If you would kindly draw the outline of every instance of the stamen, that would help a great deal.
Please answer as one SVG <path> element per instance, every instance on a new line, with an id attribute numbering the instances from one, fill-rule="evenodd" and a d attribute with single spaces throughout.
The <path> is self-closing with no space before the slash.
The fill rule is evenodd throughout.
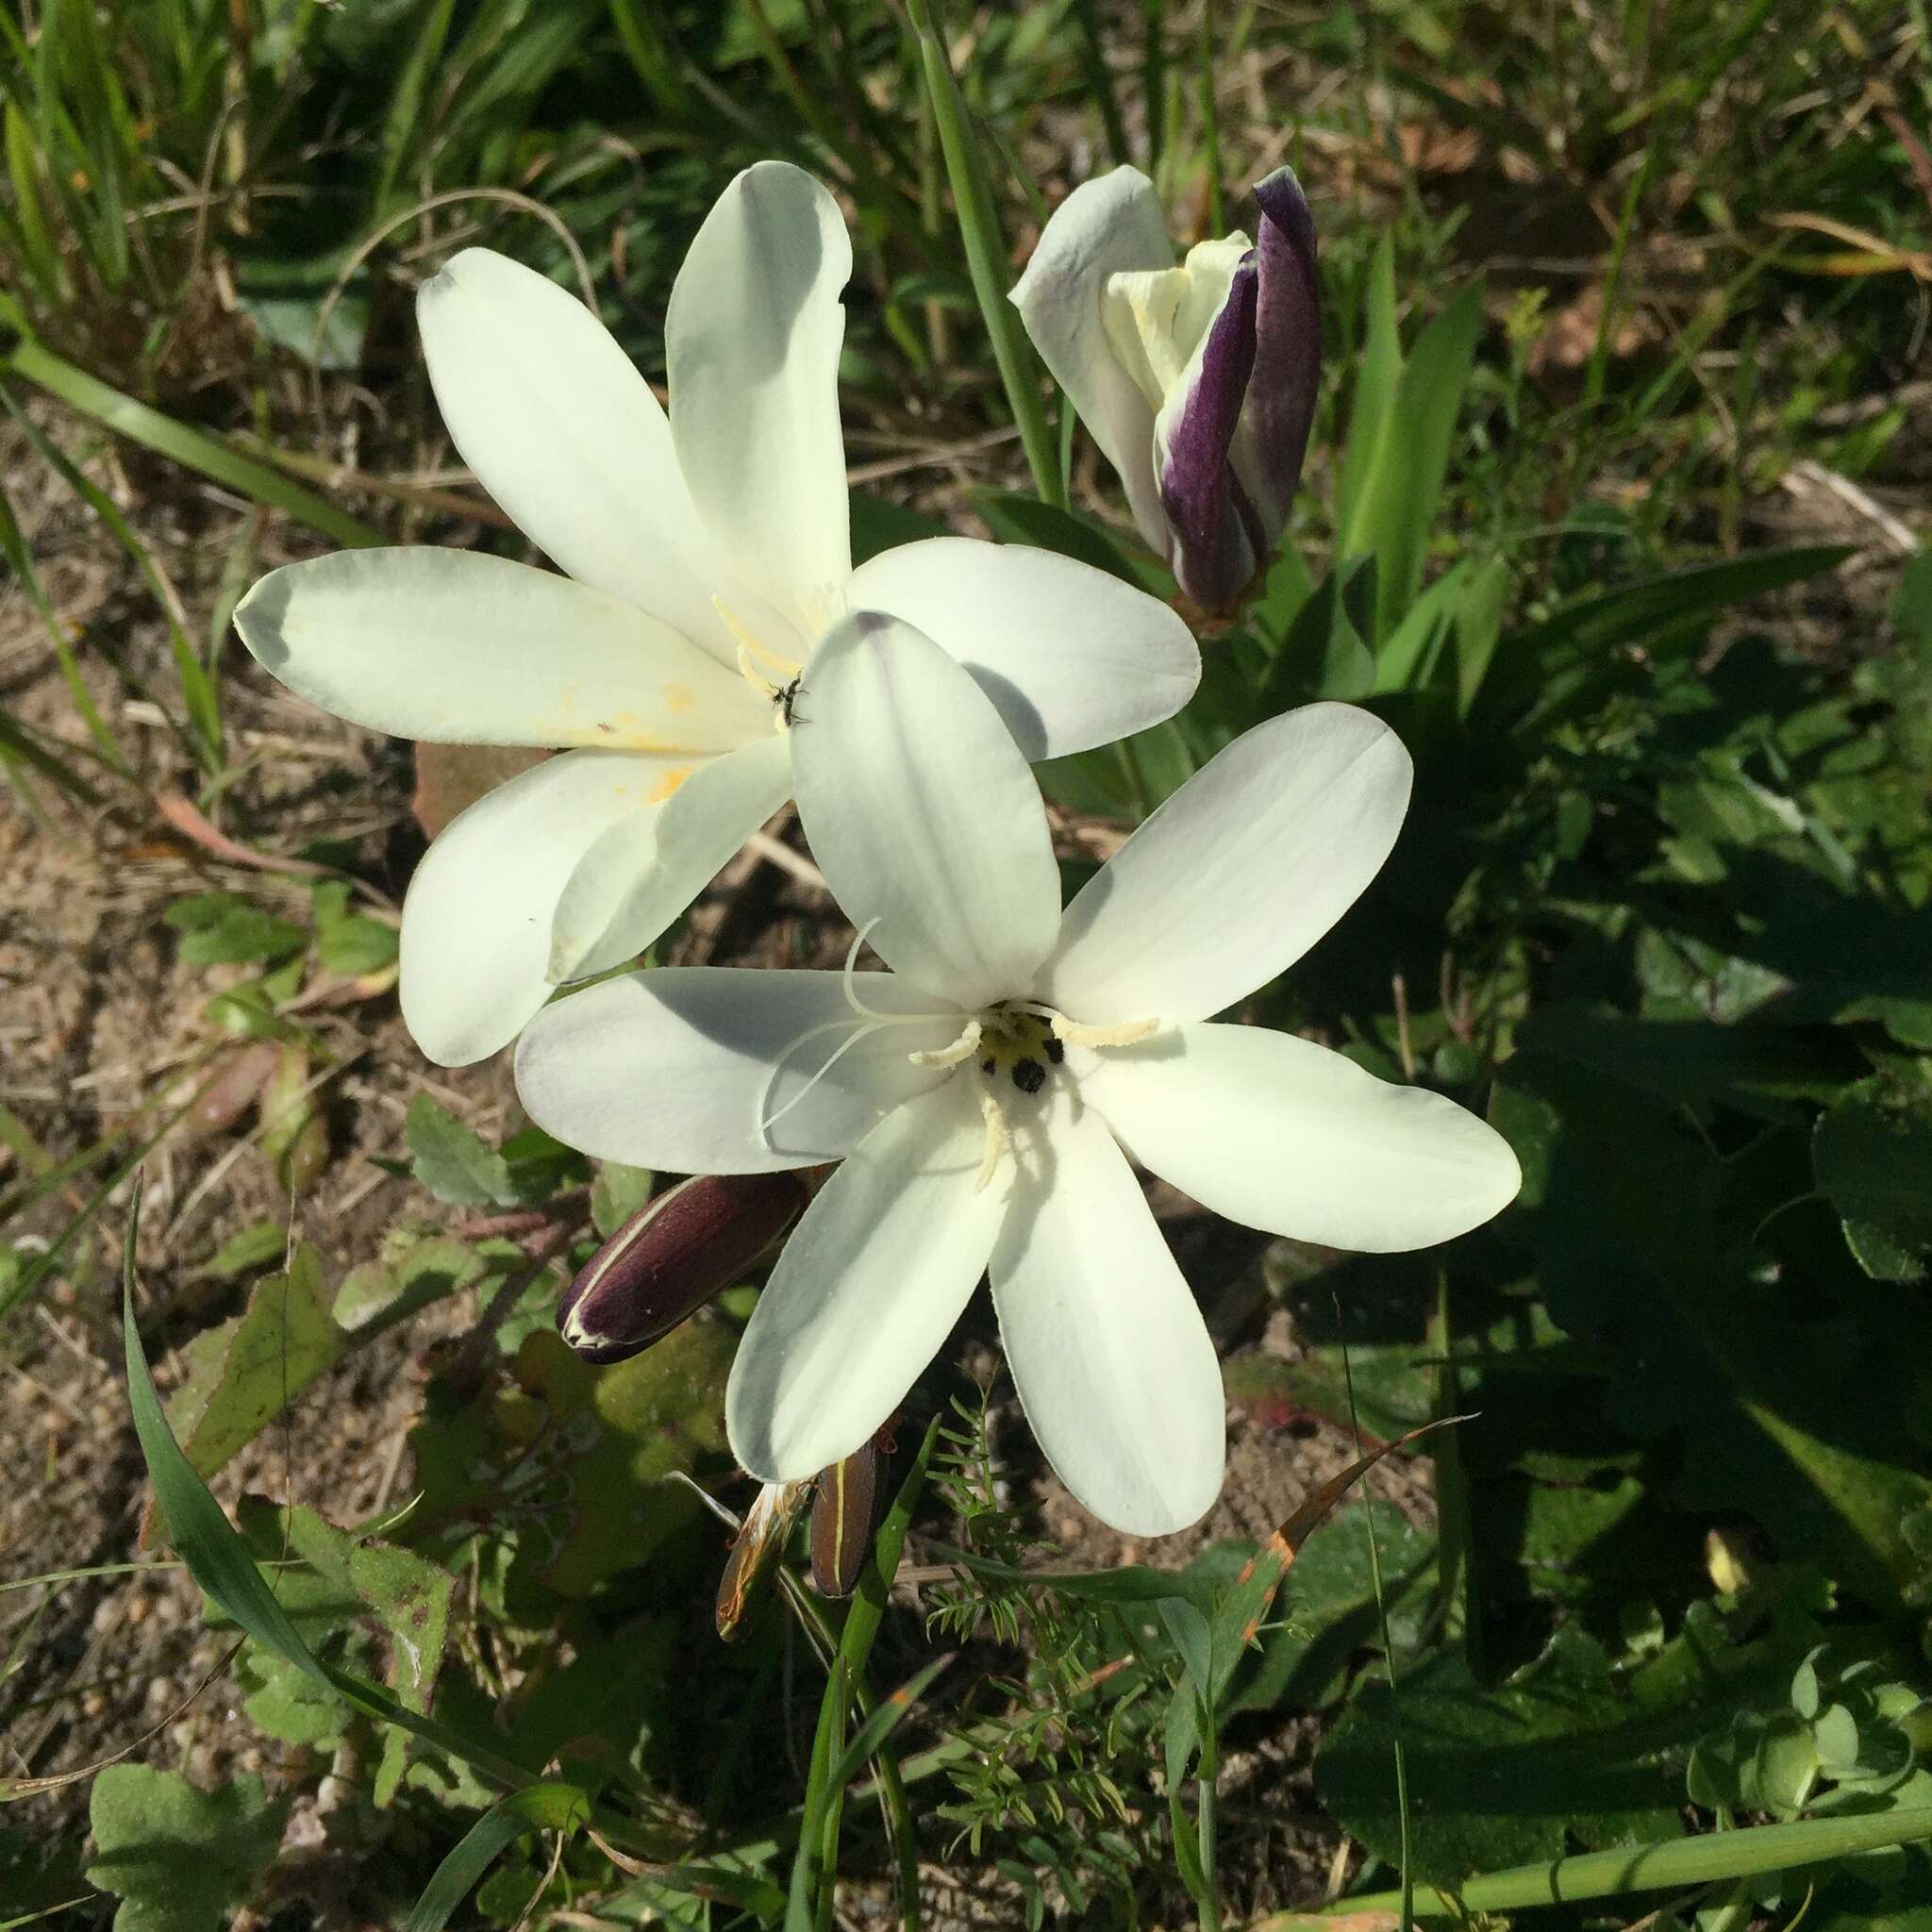
<path id="1" fill-rule="evenodd" d="M 758 675 L 754 668 L 750 650 L 746 641 L 741 641 L 738 646 L 737 660 L 741 675 L 768 699 L 776 704 L 780 695 L 780 688 L 772 684 Z"/>
<path id="2" fill-rule="evenodd" d="M 859 950 L 870 933 L 884 917 L 879 914 L 857 931 L 847 954 L 842 972 L 842 991 L 848 1006 L 857 1013 L 867 1018 L 882 1021 L 888 1017 L 865 1006 L 856 993 L 856 962 Z"/>
<path id="3" fill-rule="evenodd" d="M 711 600 L 720 618 L 738 641 L 740 668 L 748 678 L 775 699 L 783 686 L 803 672 L 803 664 L 785 657 L 762 642 L 715 593 Z M 760 659 L 781 674 L 776 685 L 768 684 L 747 667 L 747 658 Z"/>
<path id="4" fill-rule="evenodd" d="M 982 1026 L 978 1020 L 970 1018 L 960 1035 L 944 1048 L 914 1051 L 907 1057 L 913 1065 L 928 1068 L 956 1068 L 975 1052 L 982 1037 Z"/>
<path id="5" fill-rule="evenodd" d="M 1161 1022 L 1155 1017 L 1106 1026 L 1074 1022 L 1057 1012 L 1052 1014 L 1050 1024 L 1053 1036 L 1065 1043 L 1091 1048 L 1131 1045 L 1146 1039 L 1158 1030 Z"/>
<path id="6" fill-rule="evenodd" d="M 979 1100 L 986 1131 L 985 1146 L 982 1160 L 974 1184 L 974 1192 L 983 1191 L 991 1181 L 1003 1155 L 1008 1150 L 1009 1139 L 1004 1114 L 991 1088 L 981 1087 Z"/>

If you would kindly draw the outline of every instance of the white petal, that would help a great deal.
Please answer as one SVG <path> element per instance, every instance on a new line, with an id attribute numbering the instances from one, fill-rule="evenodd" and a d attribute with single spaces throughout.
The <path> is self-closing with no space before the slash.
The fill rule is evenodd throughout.
<path id="1" fill-rule="evenodd" d="M 1122 477 L 1138 526 L 1158 556 L 1168 555 L 1168 533 L 1153 461 L 1154 409 L 1114 351 L 1104 329 L 1102 301 L 1108 278 L 1114 274 L 1172 268 L 1174 249 L 1159 199 L 1147 176 L 1124 165 L 1078 186 L 1050 217 L 1025 271 L 1011 294 L 1033 343 L 1103 453 Z"/>
<path id="2" fill-rule="evenodd" d="M 590 846 L 573 872 L 557 906 L 548 973 L 556 983 L 597 975 L 636 957 L 679 915 L 756 830 L 782 806 L 791 791 L 791 756 L 786 738 L 768 729 L 765 736 L 737 751 L 685 768 L 666 779 L 666 802 L 659 813 L 614 824 Z"/>
<path id="3" fill-rule="evenodd" d="M 887 549 L 856 571 L 847 594 L 852 608 L 883 610 L 914 625 L 973 672 L 1028 760 L 1057 757 L 1107 743 L 1166 720 L 1191 698 L 1200 677 L 1200 652 L 1187 625 L 1168 606 L 1103 571 L 1044 550 L 941 536 Z"/>
<path id="4" fill-rule="evenodd" d="M 852 271 L 851 244 L 837 205 L 823 185 L 789 163 L 763 161 L 737 175 L 707 217 L 677 275 L 669 304 L 665 334 L 673 432 L 684 475 L 710 533 L 742 573 L 800 625 L 808 642 L 829 616 L 828 603 L 850 572 L 849 514 L 837 383 L 845 316 L 840 294 Z"/>
<path id="5" fill-rule="evenodd" d="M 1288 968 L 1320 939 L 1374 878 L 1392 846 L 1407 807 L 1413 767 L 1399 738 L 1372 714 L 1349 706 L 1321 702 L 1270 720 L 1235 740 L 1162 805 L 1068 907 L 1058 947 L 1040 975 L 1041 995 L 1077 1020 L 1105 1024 L 1151 1017 L 1182 1022 L 1218 1013 Z"/>
<path id="6" fill-rule="evenodd" d="M 432 384 L 446 426 L 466 465 L 524 532 L 569 575 L 659 617 L 727 665 L 736 665 L 737 641 L 711 600 L 753 604 L 704 529 L 678 467 L 665 413 L 633 363 L 591 310 L 561 287 L 508 258 L 475 248 L 463 250 L 418 292 L 417 314 Z M 759 606 L 740 610 L 741 620 L 784 633 L 785 625 Z"/>
<path id="7" fill-rule="evenodd" d="M 834 627 L 807 671 L 794 706 L 791 737 L 796 797 L 811 848 L 843 910 L 883 960 L 910 980 L 968 1009 L 1022 991 L 1055 939 L 1059 914 L 1058 876 L 1040 793 L 1024 759 L 993 707 L 967 672 L 923 634 L 895 619 L 859 611 Z"/>
<path id="8" fill-rule="evenodd" d="M 1000 1182 L 975 1190 L 984 1133 L 970 1080 L 957 1077 L 890 1114 L 854 1152 L 813 1201 L 788 1242 L 740 1344 L 725 1393 L 731 1450 L 748 1472 L 765 1481 L 805 1479 L 857 1450 L 883 1424 L 946 1338 L 985 1268 L 1006 1200 Z"/>
<path id="9" fill-rule="evenodd" d="M 1218 1214 L 1268 1232 L 1347 1249 L 1384 1253 L 1425 1246 L 1456 1237 L 1491 1218 L 1514 1198 L 1522 1180 L 1510 1145 L 1482 1120 L 1439 1093 L 1381 1081 L 1339 1054 L 1292 1035 L 1235 1024 L 1192 1024 L 1167 1031 L 1133 1047 L 1070 1055 L 1081 1095 L 1103 1115 L 1136 1159 Z"/>
<path id="10" fill-rule="evenodd" d="M 422 1051 L 437 1064 L 458 1067 L 484 1058 L 509 1042 L 552 991 L 546 972 L 552 921 L 559 892 L 585 848 L 612 823 L 655 809 L 652 802 L 676 760 L 646 754 L 575 751 L 545 761 L 487 793 L 457 817 L 432 844 L 412 877 L 403 911 L 399 992 L 405 1020 Z"/>
<path id="11" fill-rule="evenodd" d="M 351 723 L 418 740 L 487 744 L 708 752 L 732 748 L 769 725 L 769 708 L 747 682 L 658 619 L 584 583 L 485 554 L 425 546 L 343 551 L 275 570 L 257 583 L 235 611 L 235 624 L 252 655 L 293 691 Z"/>
<path id="12" fill-rule="evenodd" d="M 951 1011 L 926 1020 L 933 1003 L 884 974 L 856 975 L 859 998 L 898 1024 L 868 1029 L 846 1003 L 840 973 L 668 967 L 603 982 L 551 1005 L 525 1031 L 517 1058 L 518 1092 L 531 1118 L 558 1139 L 597 1158 L 682 1173 L 752 1173 L 782 1170 L 841 1158 L 860 1141 L 891 1108 L 936 1085 L 945 1074 L 911 1065 L 909 1053 L 944 1046 L 960 1031 L 960 1016 Z"/>
<path id="13" fill-rule="evenodd" d="M 1098 1113 L 1071 1100 L 1066 1081 L 1056 1081 L 1057 1091 L 1023 1169 L 989 1267 L 1004 1345 L 1027 1418 L 1048 1459 L 1074 1496 L 1100 1520 L 1130 1534 L 1163 1535 L 1187 1527 L 1210 1507 L 1222 1487 L 1224 1452 L 1224 1400 L 1219 1362 L 1200 1312 L 1125 1159 Z"/>

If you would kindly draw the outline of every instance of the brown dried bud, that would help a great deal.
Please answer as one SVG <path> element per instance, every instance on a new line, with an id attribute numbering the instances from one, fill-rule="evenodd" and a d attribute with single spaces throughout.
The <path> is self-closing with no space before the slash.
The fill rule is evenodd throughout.
<path id="1" fill-rule="evenodd" d="M 821 1593 L 828 1597 L 846 1597 L 857 1588 L 874 1534 L 881 1458 L 875 1438 L 850 1457 L 821 1473 L 810 1522 L 810 1554 L 813 1580 Z"/>
<path id="2" fill-rule="evenodd" d="M 732 1545 L 715 1604 L 715 1627 L 720 1638 L 729 1641 L 742 1617 L 750 1591 L 769 1554 L 782 1547 L 809 1485 L 802 1482 L 762 1484 L 744 1518 Z"/>
<path id="3" fill-rule="evenodd" d="M 790 1171 L 771 1174 L 692 1177 L 658 1195 L 613 1234 L 586 1263 L 558 1303 L 558 1324 L 564 1341 L 588 1361 L 609 1364 L 634 1356 L 673 1329 L 713 1295 L 739 1281 L 751 1263 L 786 1232 L 811 1196 L 810 1183 L 802 1172 Z"/>

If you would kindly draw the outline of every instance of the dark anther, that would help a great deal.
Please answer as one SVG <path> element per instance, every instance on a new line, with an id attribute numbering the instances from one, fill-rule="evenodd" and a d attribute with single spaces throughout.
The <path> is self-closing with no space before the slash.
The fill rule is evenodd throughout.
<path id="1" fill-rule="evenodd" d="M 1044 1048 L 1048 1060 L 1055 1065 L 1062 1064 L 1065 1057 L 1065 1042 L 1057 1036 L 1049 1035 L 1044 1041 Z"/>
<path id="2" fill-rule="evenodd" d="M 997 1059 L 992 1056 L 988 1056 L 981 1062 L 981 1071 L 988 1075 L 993 1074 L 997 1068 Z"/>
<path id="3" fill-rule="evenodd" d="M 1040 1061 L 1030 1058 L 1021 1058 L 1012 1066 L 1012 1078 L 1015 1085 L 1024 1092 L 1030 1094 L 1038 1093 L 1045 1083 L 1046 1069 Z"/>

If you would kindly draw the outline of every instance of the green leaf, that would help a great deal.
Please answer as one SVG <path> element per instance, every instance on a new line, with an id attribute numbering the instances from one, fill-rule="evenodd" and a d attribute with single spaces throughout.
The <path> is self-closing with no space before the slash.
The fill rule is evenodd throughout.
<path id="1" fill-rule="evenodd" d="M 1439 1654 L 1405 1674 L 1397 1694 L 1384 1682 L 1366 1683 L 1324 1740 L 1315 1766 L 1317 1789 L 1328 1809 L 1375 1856 L 1395 1863 L 1403 1852 L 1391 1757 L 1398 1734 L 1406 1745 L 1410 1808 L 1410 1859 L 1418 1879 L 1448 1887 L 1497 1865 L 1560 1855 L 1573 1834 L 1592 1847 L 1638 1842 L 1676 1829 L 1680 1793 L 1675 1776 L 1649 1760 L 1655 1745 L 1629 1723 L 1632 1713 L 1599 1646 L 1577 1632 L 1563 1632 L 1540 1657 L 1492 1692 L 1482 1690 L 1460 1658 Z"/>
<path id="2" fill-rule="evenodd" d="M 426 1093 L 419 1093 L 411 1103 L 405 1122 L 405 1139 L 412 1157 L 414 1178 L 439 1200 L 459 1206 L 512 1206 L 519 1199 L 508 1161 L 447 1109 Z"/>
<path id="3" fill-rule="evenodd" d="M 359 977 L 392 965 L 398 957 L 399 934 L 394 926 L 349 910 L 350 888 L 345 880 L 332 879 L 320 882 L 314 890 L 318 958 L 325 971 L 347 977 Z"/>
<path id="4" fill-rule="evenodd" d="M 1358 526 L 1360 508 L 1389 429 L 1403 362 L 1397 316 L 1392 237 L 1385 233 L 1373 260 L 1365 298 L 1365 339 L 1357 367 L 1345 449 L 1341 468 L 1335 518 L 1341 553 L 1361 550 Z"/>
<path id="5" fill-rule="evenodd" d="M 1015 491 L 978 490 L 972 492 L 970 501 L 998 541 L 1041 548 L 1078 560 L 1145 590 L 1151 577 L 1158 582 L 1160 573 L 1150 564 L 1138 571 L 1114 540 L 1099 524 L 1078 513 Z"/>
<path id="6" fill-rule="evenodd" d="M 235 1909 L 246 1901 L 279 1847 L 283 1807 L 268 1804 L 258 1776 L 236 1775 L 212 1794 L 198 1791 L 177 1774 L 133 1763 L 110 1764 L 93 1780 L 89 1820 L 98 1851 L 86 1877 L 122 1899 L 114 1920 L 115 1932 L 222 1932 Z"/>
<path id="7" fill-rule="evenodd" d="M 721 1322 L 693 1319 L 641 1356 L 601 1371 L 588 1366 L 547 1326 L 527 1334 L 514 1357 L 515 1388 L 487 1391 L 453 1414 L 435 1406 L 411 1436 L 422 1492 L 414 1521 L 420 1532 L 448 1524 L 486 1524 L 503 1517 L 528 1525 L 517 1541 L 511 1579 L 522 1588 L 533 1582 L 569 1597 L 587 1595 L 603 1578 L 642 1563 L 697 1507 L 686 1490 L 664 1479 L 674 1471 L 688 1471 L 724 1449 L 723 1391 L 733 1346 L 730 1329 Z"/>
<path id="8" fill-rule="evenodd" d="M 499 1855 L 519 1839 L 534 1830 L 556 1830 L 573 1836 L 590 1822 L 591 1808 L 582 1792 L 571 1785 L 553 1781 L 529 1786 L 506 1797 L 478 1818 L 439 1866 L 407 1921 L 405 1932 L 439 1932 Z"/>
<path id="9" fill-rule="evenodd" d="M 385 1241 L 383 1257 L 352 1269 L 341 1283 L 333 1307 L 333 1320 L 343 1331 L 360 1338 L 399 1322 L 425 1307 L 475 1282 L 491 1265 L 483 1254 L 452 1238 L 438 1236 L 425 1240 L 401 1232 Z M 517 1249 L 517 1266 L 522 1264 L 522 1251 Z"/>
<path id="10" fill-rule="evenodd" d="M 1401 368 L 1339 547 L 1340 555 L 1374 554 L 1381 567 L 1372 639 L 1388 637 L 1417 597 L 1474 357 L 1481 315 L 1481 284 L 1473 279 L 1421 333 Z M 1385 364 L 1377 359 L 1376 381 L 1387 380 Z"/>
<path id="11" fill-rule="evenodd" d="M 247 1549 L 171 1434 L 142 1352 L 133 1308 L 134 1232 L 140 1210 L 139 1183 L 130 1211 L 124 1274 L 124 1338 L 130 1407 L 137 1435 L 169 1536 L 199 1586 L 235 1624 L 275 1652 L 298 1663 L 325 1686 L 331 1682 L 260 1574 Z"/>
<path id="12" fill-rule="evenodd" d="M 166 924 L 184 934 L 178 952 L 185 964 L 197 965 L 261 962 L 283 958 L 305 947 L 308 938 L 308 931 L 232 893 L 218 891 L 175 901 L 163 913 Z"/>
<path id="13" fill-rule="evenodd" d="M 1924 1277 L 1932 1262 L 1932 1091 L 1924 1082 L 1879 1075 L 1855 1086 L 1818 1123 L 1811 1146 L 1817 1181 L 1841 1220 L 1845 1239 L 1861 1268 L 1875 1279 L 1900 1283 Z"/>
<path id="14" fill-rule="evenodd" d="M 183 1353 L 189 1374 L 170 1403 L 169 1423 L 192 1467 L 203 1477 L 212 1474 L 340 1358 L 347 1342 L 328 1312 L 318 1253 L 305 1243 L 297 1247 L 287 1270 L 260 1281 L 243 1313 L 198 1335 Z"/>
<path id="15" fill-rule="evenodd" d="M 617 1161 L 601 1162 L 591 1186 L 591 1208 L 592 1222 L 598 1234 L 607 1239 L 644 1207 L 650 1199 L 655 1177 L 651 1170 L 629 1166 Z"/>
<path id="16" fill-rule="evenodd" d="M 288 1251 L 288 1233 L 279 1223 L 270 1220 L 253 1223 L 227 1238 L 205 1266 L 204 1273 L 218 1279 L 230 1279 L 284 1257 Z"/>

